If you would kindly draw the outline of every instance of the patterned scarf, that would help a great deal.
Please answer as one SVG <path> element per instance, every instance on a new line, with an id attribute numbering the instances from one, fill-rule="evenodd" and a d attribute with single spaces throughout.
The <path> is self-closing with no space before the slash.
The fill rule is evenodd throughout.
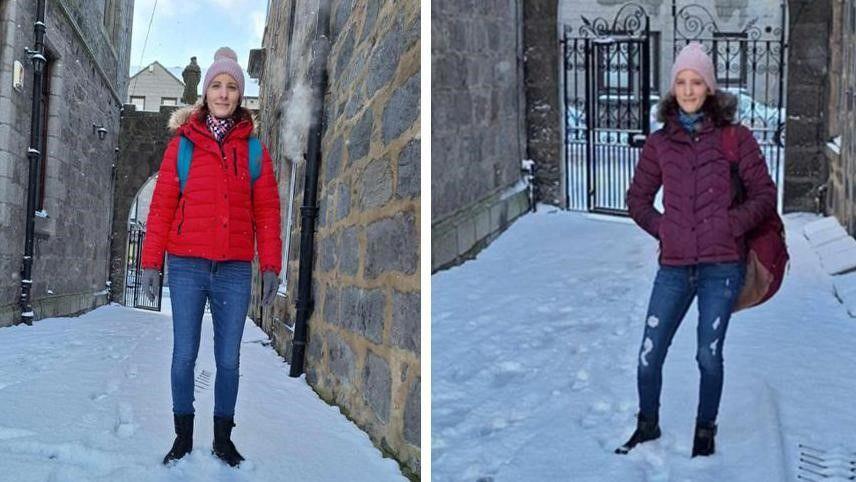
<path id="1" fill-rule="evenodd" d="M 222 142 L 223 139 L 235 124 L 235 120 L 231 117 L 224 119 L 220 119 L 215 117 L 209 113 L 206 118 L 206 125 L 213 134 L 218 142 Z"/>
<path id="2" fill-rule="evenodd" d="M 682 109 L 678 109 L 679 111 L 678 119 L 684 129 L 690 134 L 694 134 L 698 129 L 703 117 L 703 112 L 701 111 L 691 114 L 685 113 Z"/>

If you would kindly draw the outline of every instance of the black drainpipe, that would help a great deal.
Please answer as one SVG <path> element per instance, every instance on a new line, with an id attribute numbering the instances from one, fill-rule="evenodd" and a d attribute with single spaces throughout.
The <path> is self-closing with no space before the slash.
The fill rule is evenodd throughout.
<path id="1" fill-rule="evenodd" d="M 31 326 L 34 316 L 31 300 L 33 255 L 34 251 L 34 215 L 39 189 L 40 163 L 42 154 L 40 150 L 42 133 L 41 128 L 42 75 L 46 59 L 44 55 L 45 13 L 45 0 L 38 0 L 36 10 L 36 19 L 34 24 L 35 40 L 35 50 L 27 50 L 27 54 L 32 60 L 34 69 L 31 117 L 31 138 L 27 156 L 29 160 L 29 172 L 27 201 L 25 242 L 23 264 L 21 275 L 21 322 Z"/>
<path id="2" fill-rule="evenodd" d="M 311 290 L 315 223 L 317 216 L 317 185 L 321 156 L 321 144 L 324 127 L 324 98 L 327 85 L 327 60 L 330 48 L 329 35 L 329 0 L 321 0 L 319 7 L 315 38 L 313 42 L 313 56 L 310 74 L 312 91 L 314 96 L 313 105 L 318 106 L 309 128 L 303 202 L 301 209 L 301 237 L 298 270 L 298 293 L 296 301 L 296 317 L 293 341 L 292 359 L 289 376 L 298 377 L 303 373 L 304 359 L 308 325 L 314 306 Z"/>

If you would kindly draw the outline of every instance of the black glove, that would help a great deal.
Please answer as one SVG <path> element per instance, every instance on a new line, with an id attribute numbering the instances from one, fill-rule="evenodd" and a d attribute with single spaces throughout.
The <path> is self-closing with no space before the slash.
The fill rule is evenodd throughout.
<path id="1" fill-rule="evenodd" d="M 142 270 L 141 280 L 140 281 L 144 294 L 148 297 L 149 301 L 154 301 L 158 292 L 160 291 L 160 281 L 159 270 L 152 268 L 147 268 Z"/>
<path id="2" fill-rule="evenodd" d="M 262 303 L 265 307 L 271 304 L 277 292 L 279 285 L 279 280 L 275 272 L 268 271 L 263 272 L 262 287 L 263 285 L 262 294 Z"/>

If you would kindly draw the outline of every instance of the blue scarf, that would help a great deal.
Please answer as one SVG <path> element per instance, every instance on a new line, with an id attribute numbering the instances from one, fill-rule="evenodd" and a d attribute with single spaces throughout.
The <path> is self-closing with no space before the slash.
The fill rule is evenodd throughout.
<path id="1" fill-rule="evenodd" d="M 682 110 L 678 108 L 678 119 L 684 129 L 690 134 L 694 134 L 698 129 L 701 122 L 703 118 L 703 112 L 701 111 L 691 114 L 687 114 Z"/>

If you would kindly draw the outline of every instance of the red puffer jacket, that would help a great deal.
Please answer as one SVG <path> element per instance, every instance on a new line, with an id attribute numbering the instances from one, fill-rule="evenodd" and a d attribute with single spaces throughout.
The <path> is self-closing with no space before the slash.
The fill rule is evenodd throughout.
<path id="1" fill-rule="evenodd" d="M 738 261 L 745 258 L 744 235 L 776 210 L 777 190 L 770 176 L 762 153 L 750 130 L 743 126 L 737 127 L 739 154 L 739 175 L 745 187 L 746 201 L 738 206 L 732 206 L 732 193 L 730 164 L 721 142 L 721 131 L 707 118 L 692 139 L 673 115 L 667 120 L 665 127 L 649 136 L 644 147 L 627 195 L 627 202 L 631 216 L 638 225 L 661 242 L 660 262 L 665 265 L 681 266 L 701 263 Z M 653 205 L 655 195 L 662 184 L 664 213 L 657 211 Z"/>
<path id="2" fill-rule="evenodd" d="M 252 135 L 255 126 L 248 112 L 244 112 L 244 120 L 239 121 L 226 136 L 220 146 L 193 106 L 175 111 L 168 125 L 175 134 L 165 152 L 154 191 L 146 226 L 146 233 L 141 260 L 142 268 L 162 268 L 164 251 L 181 256 L 200 257 L 216 261 L 235 260 L 251 261 L 254 257 L 254 242 L 257 241 L 261 270 L 279 273 L 281 266 L 280 207 L 277 183 L 268 151 L 263 147 L 261 174 L 252 185 L 249 172 L 248 137 Z M 188 138 L 194 145 L 193 156 L 183 195 L 180 191 L 177 170 L 177 156 L 180 139 L 179 134 Z"/>

